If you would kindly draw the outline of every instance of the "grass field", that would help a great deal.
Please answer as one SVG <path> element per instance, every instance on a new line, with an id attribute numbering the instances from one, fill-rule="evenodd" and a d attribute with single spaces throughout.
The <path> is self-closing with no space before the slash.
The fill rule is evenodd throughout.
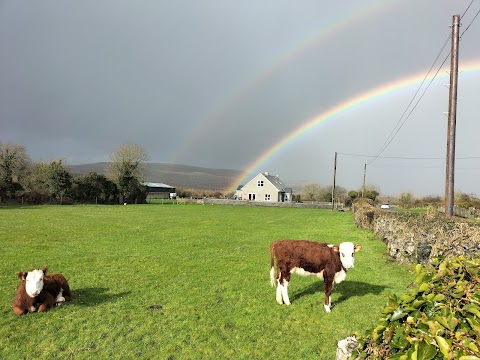
<path id="1" fill-rule="evenodd" d="M 121 206 L 52 206 L 0 207 L 0 278 L 3 290 L 0 294 L 0 359 L 107 359 L 334 359 L 337 341 L 356 331 L 361 331 L 374 325 L 389 293 L 404 294 L 406 285 L 414 280 L 408 269 L 388 261 L 383 244 L 369 233 L 355 227 L 352 214 L 327 210 L 254 207 L 152 204 Z M 315 277 L 293 277 L 289 287 L 291 306 L 281 306 L 275 303 L 275 290 L 269 283 L 269 244 L 275 239 L 313 239 L 337 244 L 344 240 L 362 244 L 364 249 L 357 254 L 355 268 L 350 271 L 345 282 L 336 285 L 332 298 L 332 313 L 326 314 L 323 308 L 323 284 Z M 48 263 L 50 272 L 61 272 L 68 278 L 73 294 L 73 301 L 45 313 L 37 313 L 16 317 L 10 307 L 18 285 L 17 272 L 44 265 Z"/>

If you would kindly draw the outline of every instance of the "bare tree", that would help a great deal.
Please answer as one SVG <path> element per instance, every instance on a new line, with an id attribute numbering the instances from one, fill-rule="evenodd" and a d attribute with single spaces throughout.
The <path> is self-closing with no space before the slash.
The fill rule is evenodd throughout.
<path id="1" fill-rule="evenodd" d="M 123 202 L 139 189 L 140 182 L 144 180 L 146 169 L 146 164 L 145 162 L 149 160 L 149 156 L 143 148 L 134 144 L 124 144 L 115 150 L 110 157 L 110 162 L 107 168 L 107 175 L 118 185 L 120 198 L 120 202 Z"/>
<path id="2" fill-rule="evenodd" d="M 347 196 L 347 191 L 344 187 L 338 186 L 335 187 L 334 195 L 335 201 L 339 201 L 343 202 L 344 200 Z M 332 191 L 332 186 L 329 186 L 324 189 L 324 196 L 325 201 L 332 201 L 331 197 Z"/>
<path id="3" fill-rule="evenodd" d="M 322 192 L 322 189 L 320 185 L 316 183 L 309 183 L 304 186 L 302 190 L 302 199 L 309 201 L 318 201 L 321 196 Z"/>

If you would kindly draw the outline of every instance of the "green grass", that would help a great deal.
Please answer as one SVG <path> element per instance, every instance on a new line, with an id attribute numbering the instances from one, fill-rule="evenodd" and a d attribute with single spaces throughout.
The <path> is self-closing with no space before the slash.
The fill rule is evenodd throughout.
<path id="1" fill-rule="evenodd" d="M 189 205 L 165 206 L 152 204 L 123 206 L 54 206 L 0 207 L 0 278 L 3 290 L 0 294 L 0 359 L 102 359 L 109 358 L 132 359 L 267 359 L 275 358 L 314 359 L 334 359 L 337 341 L 351 334 L 374 326 L 389 293 L 403 294 L 412 277 L 407 269 L 392 262 L 386 257 L 384 245 L 369 233 L 355 227 L 352 214 L 326 210 L 253 207 Z M 291 306 L 281 306 L 275 303 L 275 289 L 269 285 L 269 244 L 276 239 L 313 239 L 337 244 L 344 240 L 362 244 L 364 249 L 357 255 L 355 268 L 350 271 L 346 280 L 334 288 L 332 313 L 326 314 L 323 308 L 323 284 L 315 277 L 293 277 L 289 287 Z M 18 281 L 16 272 L 42 266 L 47 263 L 51 272 L 62 272 L 69 281 L 74 297 L 73 301 L 47 312 L 16 317 L 11 308 Z"/>
<path id="2" fill-rule="evenodd" d="M 176 204 L 179 202 L 175 199 L 162 199 L 152 198 L 148 198 L 147 201 L 148 204 L 158 204 L 167 205 Z"/>

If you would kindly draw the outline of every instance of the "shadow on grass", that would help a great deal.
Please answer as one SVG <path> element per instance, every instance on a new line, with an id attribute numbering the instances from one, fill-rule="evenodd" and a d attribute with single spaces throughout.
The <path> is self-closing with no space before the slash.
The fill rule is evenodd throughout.
<path id="1" fill-rule="evenodd" d="M 339 284 L 335 284 L 334 289 L 332 295 L 336 293 L 342 294 L 339 299 L 335 301 L 335 304 L 338 304 L 350 298 L 355 297 L 360 297 L 368 294 L 372 294 L 377 295 L 384 291 L 389 286 L 378 285 L 357 281 L 349 281 L 347 280 Z M 324 294 L 324 281 L 318 281 L 308 286 L 302 290 L 298 291 L 291 296 L 292 301 L 302 298 L 301 297 L 318 293 Z"/>
<path id="2" fill-rule="evenodd" d="M 19 204 L 0 204 L 0 210 L 7 209 L 38 209 L 42 207 L 42 205 L 31 205 L 27 204 L 23 205 Z"/>
<path id="3" fill-rule="evenodd" d="M 131 293 L 129 292 L 131 291 L 114 294 L 108 293 L 109 289 L 107 288 L 83 288 L 81 289 L 76 289 L 72 290 L 72 303 L 77 305 L 89 307 L 90 306 L 94 306 L 102 303 L 115 301 Z"/>

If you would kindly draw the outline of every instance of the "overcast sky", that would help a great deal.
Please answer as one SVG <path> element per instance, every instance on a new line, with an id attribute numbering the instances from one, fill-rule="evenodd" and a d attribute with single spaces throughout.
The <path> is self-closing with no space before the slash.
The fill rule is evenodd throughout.
<path id="1" fill-rule="evenodd" d="M 0 0 L 0 141 L 23 144 L 32 159 L 38 161 L 65 158 L 69 165 L 106 161 L 114 150 L 127 142 L 144 147 L 152 162 L 171 163 L 252 171 L 247 178 L 261 171 L 279 175 L 285 183 L 306 180 L 326 185 L 332 184 L 334 152 L 338 152 L 337 185 L 352 189 L 361 188 L 364 164 L 368 163 L 366 182 L 377 186 L 383 194 L 395 195 L 403 191 L 411 191 L 416 195 L 444 195 L 448 97 L 450 58 L 439 68 L 449 54 L 452 15 L 462 15 L 460 53 L 457 124 L 455 190 L 480 195 L 480 46 L 480 14 L 480 0 L 349 0 L 337 1 L 247 0 L 241 1 L 207 0 L 198 1 L 124 0 L 40 1 Z M 434 63 L 431 76 L 440 71 L 432 83 L 419 84 Z M 379 158 L 363 157 L 377 155 L 385 143 L 389 143 Z M 295 135 L 304 125 L 311 123 L 309 128 Z M 396 86 L 407 79 L 403 87 Z"/>

